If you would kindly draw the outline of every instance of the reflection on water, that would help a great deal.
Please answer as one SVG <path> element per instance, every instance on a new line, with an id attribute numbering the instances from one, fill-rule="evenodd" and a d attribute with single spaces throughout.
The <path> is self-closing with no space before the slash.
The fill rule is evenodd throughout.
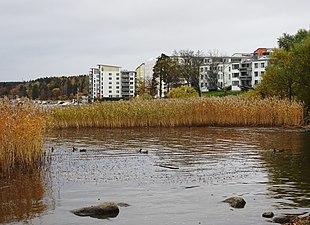
<path id="1" fill-rule="evenodd" d="M 274 135 L 270 139 L 274 141 L 275 146 L 280 146 L 282 147 L 271 152 L 264 152 L 263 158 L 266 163 L 266 167 L 268 171 L 269 181 L 270 186 L 268 187 L 270 198 L 278 199 L 279 204 L 278 207 L 288 208 L 293 207 L 299 208 L 300 207 L 310 207 L 310 165 L 310 135 L 308 134 L 293 132 L 282 135 Z"/>
<path id="2" fill-rule="evenodd" d="M 10 222 L 28 220 L 33 218 L 39 215 L 46 210 L 47 206 L 46 202 L 44 202 L 47 187 L 44 182 L 41 175 L 41 171 L 33 171 L 29 174 L 23 174 L 17 171 L 16 173 L 12 174 L 10 178 L 0 180 L 0 223 L 6 223 Z"/>
<path id="3" fill-rule="evenodd" d="M 52 195 L 44 194 L 41 180 L 41 186 L 34 181 L 29 180 L 27 184 L 42 195 L 37 198 L 30 197 L 32 203 L 28 206 L 35 207 L 38 202 L 42 204 L 41 211 L 30 210 L 33 215 L 38 215 L 47 207 L 43 202 L 55 198 L 55 204 L 48 204 L 47 214 L 32 220 L 32 224 L 98 224 L 96 220 L 81 220 L 68 213 L 71 209 L 98 203 L 102 201 L 124 201 L 133 205 L 121 210 L 120 216 L 108 222 L 115 224 L 194 224 L 198 223 L 227 224 L 250 224 L 249 220 L 256 224 L 269 224 L 260 216 L 263 211 L 270 210 L 293 212 L 310 209 L 310 166 L 310 134 L 294 130 L 275 129 L 215 128 L 182 128 L 168 129 L 145 128 L 139 129 L 64 130 L 49 134 L 44 147 L 52 156 L 49 185 L 53 191 Z M 220 204 L 224 196 L 241 195 L 248 201 L 245 209 L 237 211 L 230 211 L 225 204 Z M 2 196 L 1 203 L 3 209 L 8 205 Z M 148 154 L 142 154 L 137 151 L 141 148 L 148 151 Z M 1 183 L 0 193 L 4 193 L 6 185 Z M 20 220 L 25 219 L 11 213 L 11 217 Z M 73 151 L 73 147 L 86 150 L 82 152 L 78 150 Z M 4 218 L 4 222 L 13 221 Z"/>

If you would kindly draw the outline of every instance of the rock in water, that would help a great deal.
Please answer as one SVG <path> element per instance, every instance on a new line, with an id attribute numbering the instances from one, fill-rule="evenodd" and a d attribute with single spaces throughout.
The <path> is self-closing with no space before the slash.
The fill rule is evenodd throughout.
<path id="1" fill-rule="evenodd" d="M 281 223 L 279 224 L 289 223 L 291 220 L 292 219 L 288 216 L 276 216 L 278 217 L 274 217 L 273 220 L 274 223 Z"/>
<path id="2" fill-rule="evenodd" d="M 223 202 L 229 203 L 231 207 L 236 208 L 244 208 L 244 207 L 246 203 L 246 202 L 243 198 L 239 197 L 232 197 L 225 199 Z"/>
<path id="3" fill-rule="evenodd" d="M 85 207 L 73 210 L 71 212 L 79 216 L 89 216 L 94 218 L 103 219 L 113 218 L 117 216 L 119 214 L 119 210 L 118 205 L 112 202 L 106 202 L 95 206 Z"/>
<path id="4" fill-rule="evenodd" d="M 116 204 L 120 207 L 129 207 L 130 205 L 130 204 L 122 202 L 120 202 Z"/>
<path id="5" fill-rule="evenodd" d="M 274 215 L 274 213 L 272 212 L 264 212 L 262 215 L 262 217 L 268 218 L 272 218 Z"/>

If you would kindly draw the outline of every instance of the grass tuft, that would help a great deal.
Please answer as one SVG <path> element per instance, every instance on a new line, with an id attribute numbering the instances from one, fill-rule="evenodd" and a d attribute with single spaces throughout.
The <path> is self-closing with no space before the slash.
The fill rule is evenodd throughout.
<path id="1" fill-rule="evenodd" d="M 43 161 L 42 147 L 43 143 L 43 132 L 45 125 L 45 121 L 43 112 L 34 106 L 28 99 L 18 103 L 13 103 L 7 99 L 0 99 L 0 168 L 1 176 L 8 176 L 13 170 L 18 169 L 25 171 L 28 171 L 41 165 Z"/>

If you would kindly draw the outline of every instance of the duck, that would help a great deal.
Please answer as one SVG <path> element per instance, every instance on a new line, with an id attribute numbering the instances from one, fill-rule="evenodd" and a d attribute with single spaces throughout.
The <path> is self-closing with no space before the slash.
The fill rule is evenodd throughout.
<path id="1" fill-rule="evenodd" d="M 148 154 L 148 150 L 144 150 L 140 148 L 139 153 L 144 154 Z"/>
<path id="2" fill-rule="evenodd" d="M 78 151 L 82 152 L 86 152 L 86 149 L 81 149 Z"/>
<path id="3" fill-rule="evenodd" d="M 73 152 L 78 150 L 78 148 L 74 147 L 73 148 L 72 152 L 73 150 Z"/>

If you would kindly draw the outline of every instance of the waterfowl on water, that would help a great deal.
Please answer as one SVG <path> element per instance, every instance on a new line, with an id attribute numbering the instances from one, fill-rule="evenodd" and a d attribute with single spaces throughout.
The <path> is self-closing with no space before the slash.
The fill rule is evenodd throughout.
<path id="1" fill-rule="evenodd" d="M 81 149 L 78 151 L 82 152 L 86 152 L 86 149 Z"/>
<path id="2" fill-rule="evenodd" d="M 148 150 L 144 150 L 140 148 L 139 153 L 146 154 L 148 154 Z"/>
<path id="3" fill-rule="evenodd" d="M 73 152 L 78 150 L 78 148 L 74 147 L 73 148 L 72 152 L 73 150 Z"/>
<path id="4" fill-rule="evenodd" d="M 55 151 L 54 150 L 53 146 L 51 149 L 51 152 Z"/>

